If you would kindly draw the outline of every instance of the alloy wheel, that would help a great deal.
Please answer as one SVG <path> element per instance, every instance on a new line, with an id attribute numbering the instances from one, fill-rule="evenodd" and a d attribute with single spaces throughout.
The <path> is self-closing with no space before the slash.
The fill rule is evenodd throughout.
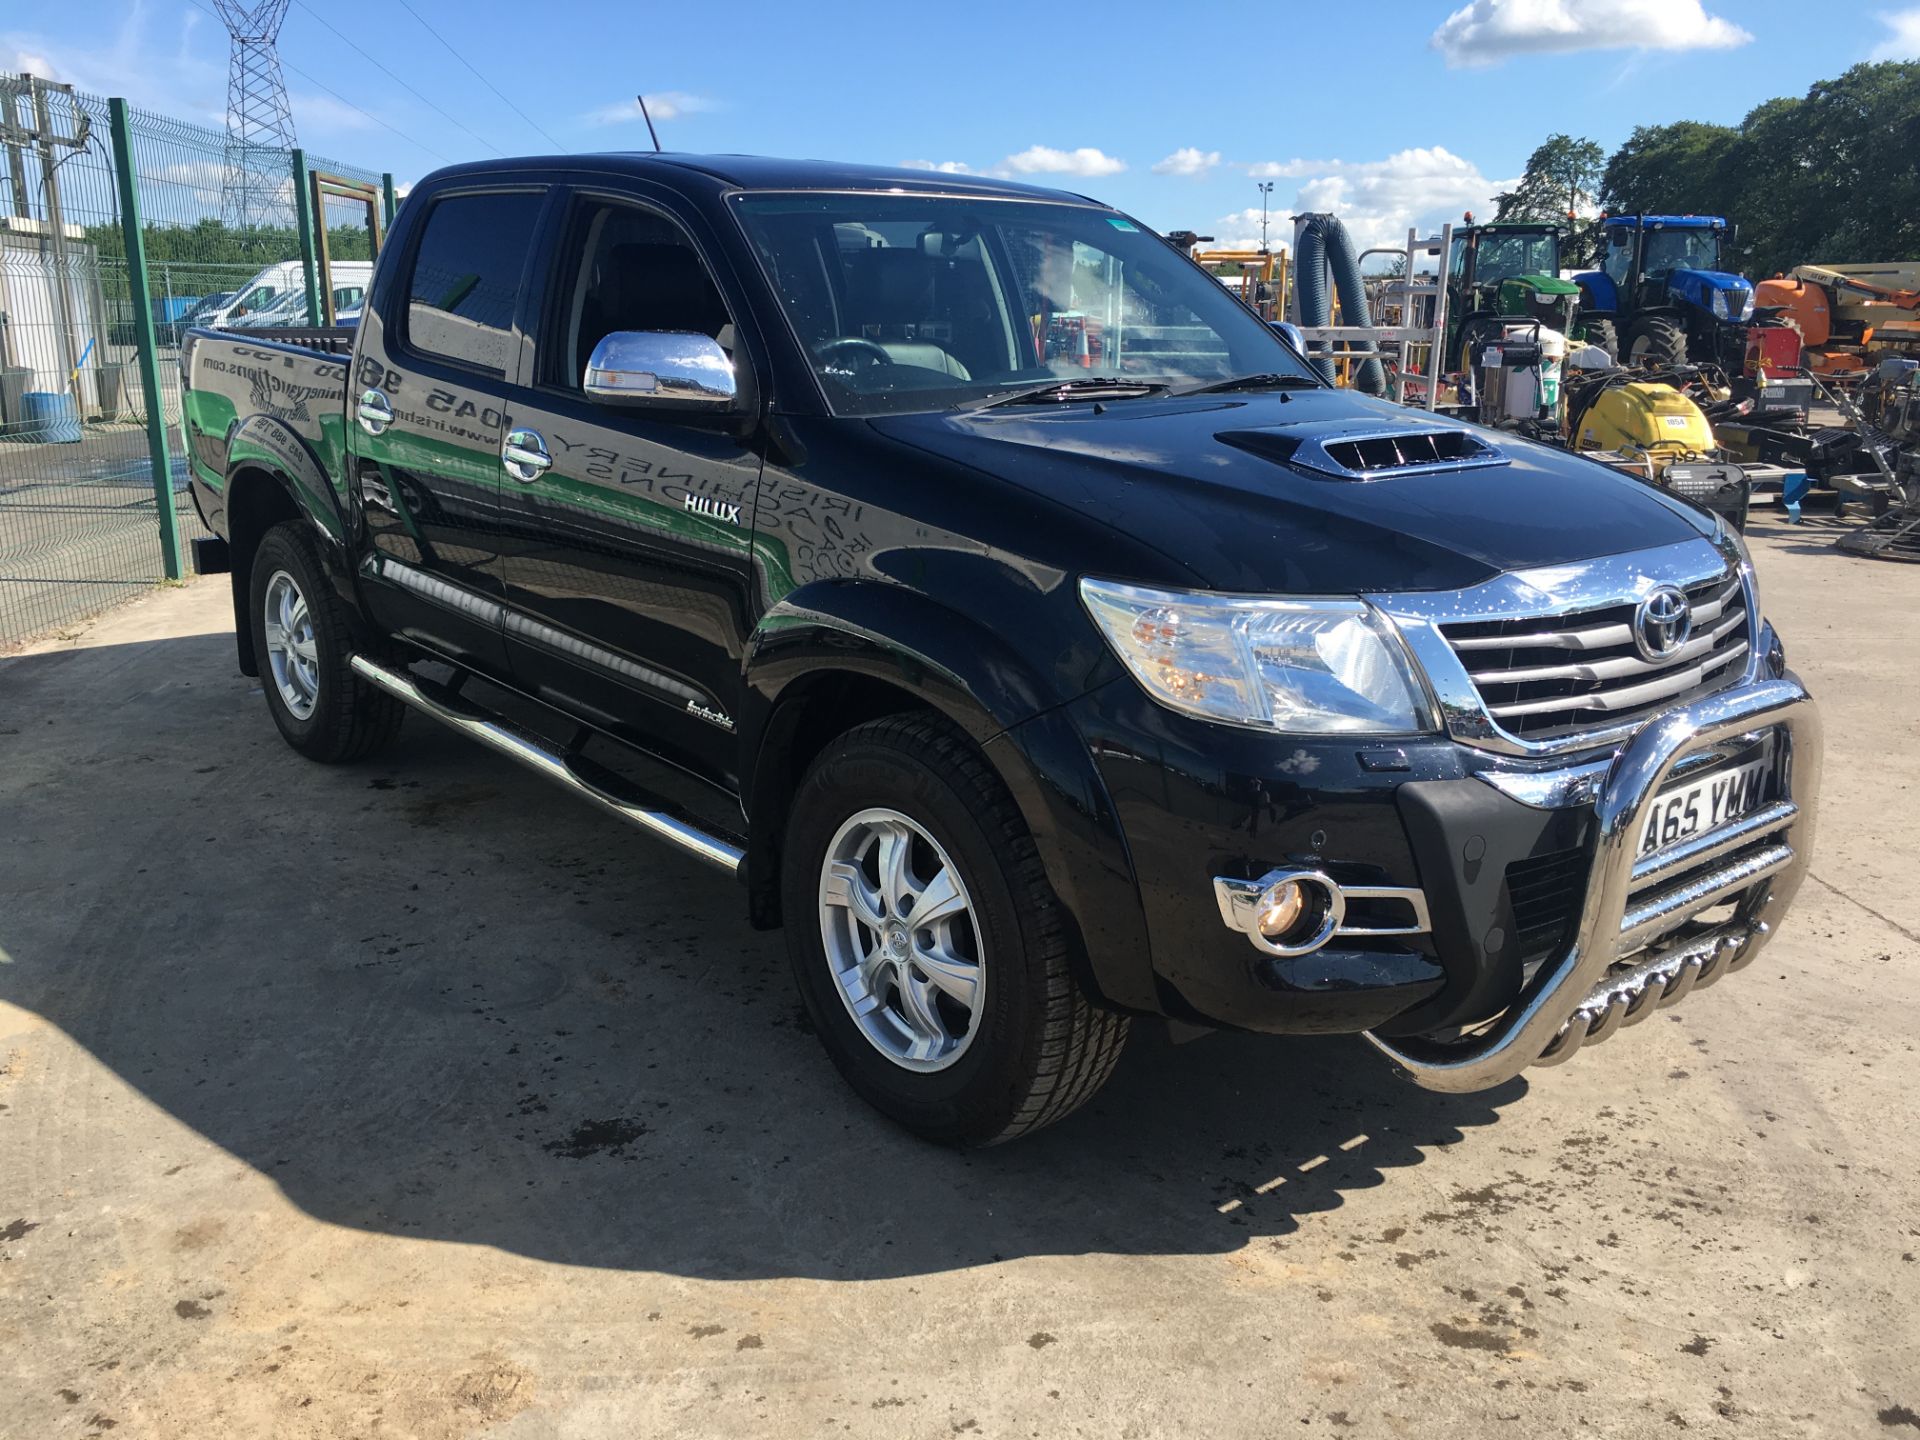
<path id="1" fill-rule="evenodd" d="M 842 1000 L 862 1034 L 878 1051 L 903 1068 L 921 1072 L 942 1070 L 964 1055 L 977 1031 L 987 981 L 979 932 L 966 884 L 948 854 L 924 828 L 896 810 L 877 808 L 860 811 L 842 824 L 826 851 L 819 886 L 820 921 L 826 956 Z"/>
<path id="2" fill-rule="evenodd" d="M 320 685 L 318 656 L 312 614 L 296 580 L 285 570 L 275 571 L 266 588 L 263 607 L 264 635 L 271 676 L 284 706 L 295 719 L 310 719 L 318 703 Z"/>

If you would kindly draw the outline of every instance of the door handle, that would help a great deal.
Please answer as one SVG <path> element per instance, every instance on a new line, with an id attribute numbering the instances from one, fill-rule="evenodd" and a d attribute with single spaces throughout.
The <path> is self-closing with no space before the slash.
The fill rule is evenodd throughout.
<path id="1" fill-rule="evenodd" d="M 542 436 L 532 429 L 518 428 L 506 433 L 501 453 L 504 468 L 514 479 L 527 483 L 534 482 L 552 466 L 553 461 Z"/>
<path id="2" fill-rule="evenodd" d="M 369 388 L 362 391 L 357 405 L 357 420 L 362 429 L 371 436 L 379 436 L 394 420 L 394 413 L 386 396 L 377 388 Z"/>

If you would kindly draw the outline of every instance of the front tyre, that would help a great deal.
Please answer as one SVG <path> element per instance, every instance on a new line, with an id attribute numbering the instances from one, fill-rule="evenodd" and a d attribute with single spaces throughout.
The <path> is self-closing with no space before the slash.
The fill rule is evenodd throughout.
<path id="1" fill-rule="evenodd" d="M 351 669 L 352 635 L 350 619 L 303 521 L 288 521 L 267 532 L 254 556 L 249 603 L 253 648 L 270 712 L 286 743 L 314 760 L 331 763 L 361 759 L 386 745 L 398 731 L 405 710 L 401 702 L 361 680 Z"/>
<path id="2" fill-rule="evenodd" d="M 1094 1095 L 1116 1065 L 1129 1027 L 1126 1017 L 1093 1007 L 1071 974 L 1066 919 L 1016 805 L 980 752 L 948 724 L 926 716 L 896 716 L 864 724 L 836 740 L 814 762 L 794 799 L 783 859 L 783 906 L 795 978 L 817 1031 L 843 1077 L 872 1106 L 923 1137 L 949 1144 L 995 1144 L 1061 1119 Z"/>

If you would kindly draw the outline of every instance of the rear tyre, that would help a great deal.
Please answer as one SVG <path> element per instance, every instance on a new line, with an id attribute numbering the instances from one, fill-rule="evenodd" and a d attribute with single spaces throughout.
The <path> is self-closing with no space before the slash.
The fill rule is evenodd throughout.
<path id="1" fill-rule="evenodd" d="M 329 764 L 367 757 L 391 741 L 399 730 L 405 707 L 396 699 L 362 681 L 351 669 L 352 629 L 347 608 L 336 591 L 304 522 L 289 520 L 268 531 L 254 556 L 249 609 L 253 646 L 270 712 L 286 743 L 309 758 Z"/>
<path id="2" fill-rule="evenodd" d="M 1609 357 L 1617 362 L 1620 357 L 1618 330 L 1612 320 L 1595 319 L 1584 322 L 1584 327 L 1588 343 L 1604 351 Z"/>
<path id="3" fill-rule="evenodd" d="M 932 717 L 907 715 L 872 721 L 835 740 L 814 762 L 795 797 L 783 857 L 783 902 L 791 959 L 803 1001 L 835 1065 L 863 1100 L 915 1133 L 943 1144 L 982 1145 L 1004 1141 L 1059 1120 L 1088 1100 L 1109 1077 L 1122 1051 L 1129 1021 L 1089 1003 L 1070 970 L 1067 923 L 1021 814 L 985 759 L 961 732 Z"/>
<path id="4" fill-rule="evenodd" d="M 1643 368 L 1662 369 L 1685 364 L 1687 359 L 1687 338 L 1684 329 L 1669 317 L 1654 316 L 1638 321 L 1629 327 L 1627 338 L 1627 354 L 1621 357 L 1626 363 Z"/>

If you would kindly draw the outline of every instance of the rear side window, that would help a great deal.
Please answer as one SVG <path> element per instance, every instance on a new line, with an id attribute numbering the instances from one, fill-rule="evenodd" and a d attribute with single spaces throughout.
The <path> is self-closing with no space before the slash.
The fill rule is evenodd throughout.
<path id="1" fill-rule="evenodd" d="M 406 326 L 407 343 L 411 349 L 497 374 L 505 373 L 511 353 L 511 327 L 522 270 L 545 196 L 537 191 L 452 196 L 434 203 L 426 219 L 409 281 Z"/>

